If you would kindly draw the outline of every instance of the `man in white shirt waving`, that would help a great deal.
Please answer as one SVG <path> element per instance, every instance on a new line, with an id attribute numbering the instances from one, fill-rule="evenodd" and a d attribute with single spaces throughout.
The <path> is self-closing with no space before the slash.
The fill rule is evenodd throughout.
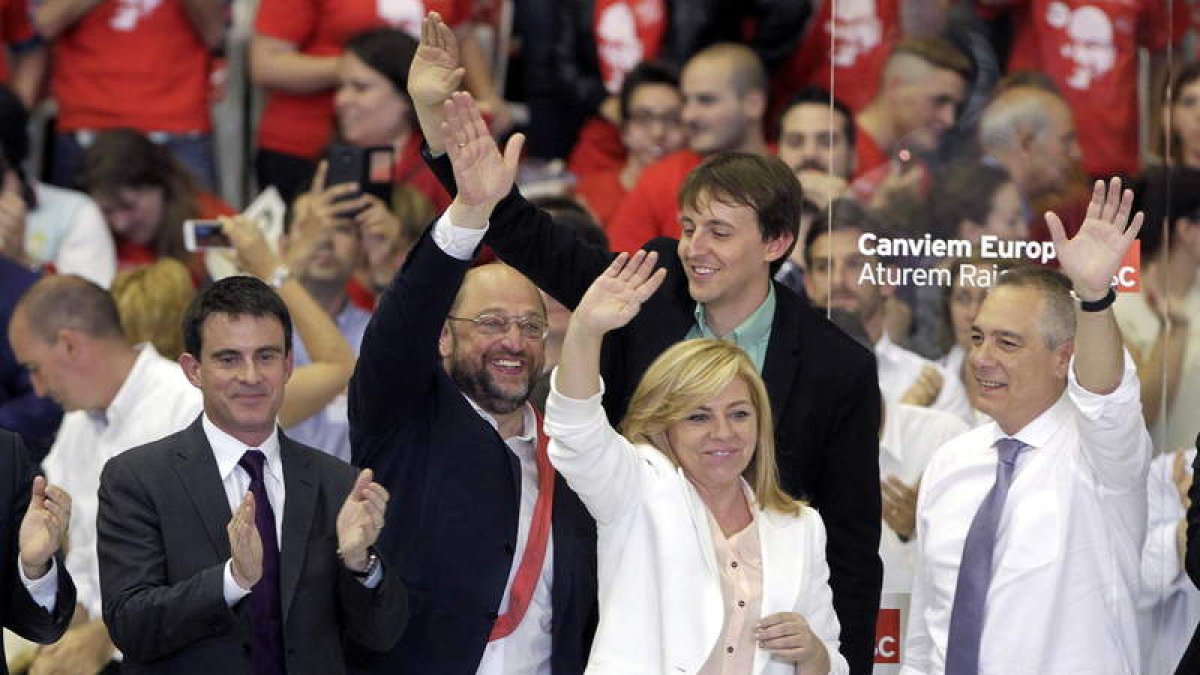
<path id="1" fill-rule="evenodd" d="M 1081 231 L 1069 241 L 1056 214 L 1046 214 L 1064 275 L 1045 268 L 1017 268 L 1003 275 L 985 301 L 975 321 L 969 371 L 979 384 L 978 408 L 995 420 L 944 444 L 925 472 L 917 511 L 918 557 L 903 674 L 1136 673 L 1139 661 L 1135 601 L 1146 518 L 1146 476 L 1152 445 L 1143 421 L 1134 364 L 1124 352 L 1112 309 L 1111 279 L 1142 223 L 1140 212 L 1130 221 L 1132 194 L 1114 179 L 1107 189 L 1097 181 Z"/>

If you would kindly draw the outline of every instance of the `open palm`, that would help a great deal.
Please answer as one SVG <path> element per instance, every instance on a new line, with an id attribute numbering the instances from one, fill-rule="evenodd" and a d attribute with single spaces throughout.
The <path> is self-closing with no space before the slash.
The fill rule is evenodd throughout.
<path id="1" fill-rule="evenodd" d="M 470 94 L 461 92 L 453 95 L 444 105 L 445 119 L 442 125 L 442 135 L 453 169 L 458 190 L 456 201 L 472 207 L 482 207 L 489 210 L 510 191 L 515 179 L 525 136 L 516 133 L 508 142 L 502 155 L 487 127 L 476 103 Z"/>
<path id="2" fill-rule="evenodd" d="M 660 286 L 666 274 L 666 268 L 655 269 L 657 254 L 640 250 L 631 257 L 625 253 L 619 254 L 604 273 L 597 277 L 576 307 L 572 320 L 595 334 L 601 334 L 626 325 L 639 311 L 642 305 Z"/>
<path id="3" fill-rule="evenodd" d="M 1144 215 L 1139 212 L 1130 219 L 1133 196 L 1131 189 L 1122 191 L 1120 178 L 1112 178 L 1106 192 L 1103 181 L 1096 181 L 1084 221 L 1075 237 L 1067 239 L 1062 222 L 1054 212 L 1046 212 L 1046 219 L 1055 247 L 1061 270 L 1071 279 L 1077 293 L 1085 299 L 1095 300 L 1106 294 L 1124 256 L 1141 227 Z"/>
<path id="4" fill-rule="evenodd" d="M 443 22 L 437 12 L 431 12 L 422 22 L 421 38 L 410 67 L 407 83 L 408 94 L 416 105 L 425 106 L 439 105 L 461 86 L 465 71 L 461 64 L 459 49 L 453 30 Z"/>

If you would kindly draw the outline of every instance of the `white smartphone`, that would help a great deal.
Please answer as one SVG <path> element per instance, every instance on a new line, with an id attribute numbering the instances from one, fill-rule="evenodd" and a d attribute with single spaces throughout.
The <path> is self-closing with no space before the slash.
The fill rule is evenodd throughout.
<path id="1" fill-rule="evenodd" d="M 234 247 L 228 237 L 223 231 L 221 222 L 217 220 L 186 220 L 182 224 L 186 250 L 193 252 L 211 249 L 230 249 Z"/>

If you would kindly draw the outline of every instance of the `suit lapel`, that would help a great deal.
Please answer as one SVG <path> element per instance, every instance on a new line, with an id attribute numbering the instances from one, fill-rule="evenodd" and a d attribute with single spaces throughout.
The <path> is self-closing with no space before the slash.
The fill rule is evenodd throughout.
<path id="1" fill-rule="evenodd" d="M 191 499 L 200 516 L 207 534 L 219 557 L 226 560 L 231 554 L 226 527 L 231 519 L 232 515 L 222 483 L 214 455 L 202 428 L 200 417 L 184 432 L 184 443 L 175 449 L 177 461 L 174 466 L 181 483 Z"/>
<path id="2" fill-rule="evenodd" d="M 289 439 L 280 432 L 280 449 L 284 472 L 285 498 L 280 561 L 282 617 L 286 626 L 290 606 L 306 560 L 307 546 L 317 499 L 317 478 L 311 460 Z"/>
<path id="3" fill-rule="evenodd" d="M 798 312 L 807 310 L 801 306 L 792 291 L 776 282 L 775 286 L 777 303 L 762 371 L 762 375 L 775 413 L 774 424 L 777 430 L 783 418 L 782 412 L 784 403 L 789 400 L 790 391 L 796 379 L 796 374 L 802 367 L 799 350 L 795 338 L 800 329 Z"/>

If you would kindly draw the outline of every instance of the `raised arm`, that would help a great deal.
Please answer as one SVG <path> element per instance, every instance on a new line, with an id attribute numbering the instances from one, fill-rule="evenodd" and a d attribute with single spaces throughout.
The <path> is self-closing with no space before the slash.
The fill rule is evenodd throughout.
<path id="1" fill-rule="evenodd" d="M 1143 215 L 1140 211 L 1130 219 L 1133 196 L 1131 189 L 1122 191 L 1120 178 L 1112 178 L 1106 192 L 1103 181 L 1096 181 L 1085 219 L 1075 237 L 1067 239 L 1062 222 L 1054 212 L 1047 212 L 1045 218 L 1054 242 L 1061 270 L 1071 279 L 1076 296 L 1083 302 L 1100 301 L 1113 292 L 1111 281 L 1141 227 Z M 1074 370 L 1078 383 L 1090 392 L 1103 395 L 1116 391 L 1124 373 L 1123 343 L 1111 304 L 1100 311 L 1086 311 L 1076 307 L 1075 359 Z"/>
<path id="2" fill-rule="evenodd" d="M 408 92 L 421 129 L 431 153 L 435 156 L 443 154 L 445 149 L 441 133 L 443 118 L 443 104 L 462 84 L 465 74 L 457 38 L 453 30 L 443 22 L 438 12 L 430 12 L 423 21 L 419 45 L 411 64 L 408 79 Z"/>
<path id="3" fill-rule="evenodd" d="M 297 334 L 303 342 L 312 362 L 296 368 L 286 386 L 284 399 L 279 415 L 281 424 L 286 428 L 294 425 L 319 412 L 345 388 L 355 366 L 354 353 L 330 316 L 312 297 L 299 281 L 289 274 L 276 290 L 287 306 Z M 221 218 L 222 222 L 235 246 L 245 269 L 261 279 L 278 279 L 277 271 L 285 270 L 282 259 L 266 243 L 255 224 L 244 218 Z M 293 252 L 300 247 L 313 248 L 324 234 L 322 230 L 330 225 L 297 223 L 291 245 Z"/>
<path id="4" fill-rule="evenodd" d="M 33 10 L 32 19 L 38 34 L 48 41 L 53 39 L 80 19 L 99 4 L 102 0 L 44 0 L 33 4 Z"/>

